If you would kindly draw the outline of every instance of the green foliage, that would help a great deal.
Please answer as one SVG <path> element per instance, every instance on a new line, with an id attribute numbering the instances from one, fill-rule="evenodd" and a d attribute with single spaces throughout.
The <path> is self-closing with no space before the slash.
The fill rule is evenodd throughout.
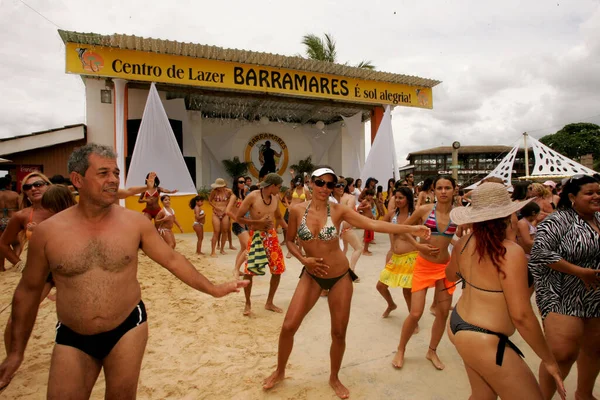
<path id="1" fill-rule="evenodd" d="M 324 39 L 322 39 L 316 35 L 312 34 L 303 35 L 302 43 L 306 49 L 306 56 L 310 59 L 328 62 L 337 63 L 337 58 L 336 44 L 332 35 L 328 34 L 324 34 Z M 373 70 L 376 68 L 371 61 L 362 61 L 355 67 Z"/>
<path id="2" fill-rule="evenodd" d="M 232 180 L 239 176 L 244 176 L 247 174 L 250 162 L 243 162 L 236 156 L 232 159 L 228 159 L 222 160 L 223 165 L 227 173 L 232 179 Z"/>
<path id="3" fill-rule="evenodd" d="M 541 138 L 540 142 L 569 158 L 579 160 L 581 156 L 588 154 L 592 154 L 594 158 L 595 167 L 599 166 L 600 156 L 600 126 L 590 123 L 573 123 L 565 126 L 554 134 L 547 135 Z"/>
<path id="4" fill-rule="evenodd" d="M 306 157 L 308 158 L 302 159 L 296 164 L 290 165 L 290 169 L 294 171 L 294 176 L 299 176 L 297 175 L 303 176 L 305 172 L 306 174 L 313 173 L 311 172 L 315 169 L 315 165 L 312 163 L 312 159 L 311 156 Z"/>
<path id="5" fill-rule="evenodd" d="M 202 186 L 202 187 L 197 190 L 197 191 L 199 195 L 203 194 L 208 200 L 210 193 L 212 189 L 208 186 Z"/>

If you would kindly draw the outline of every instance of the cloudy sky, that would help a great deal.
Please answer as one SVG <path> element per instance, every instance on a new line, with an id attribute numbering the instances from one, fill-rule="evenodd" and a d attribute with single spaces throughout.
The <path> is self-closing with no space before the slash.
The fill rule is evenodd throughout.
<path id="1" fill-rule="evenodd" d="M 434 110 L 397 107 L 393 112 L 393 126 L 401 166 L 408 152 L 460 141 L 463 145 L 498 144 L 513 145 L 525 130 L 536 137 L 555 132 L 568 122 L 600 122 L 600 2 L 596 0 L 516 0 L 490 1 L 460 0 L 446 1 L 382 0 L 337 2 L 321 0 L 297 2 L 260 0 L 215 2 L 138 0 L 93 2 L 74 0 L 0 0 L 0 94 L 0 137 L 8 137 L 85 122 L 84 88 L 80 77 L 65 74 L 64 46 L 56 29 L 106 34 L 119 33 L 290 55 L 302 53 L 301 37 L 308 33 L 330 33 L 336 38 L 339 61 L 353 63 L 371 59 L 378 70 L 437 79 L 444 82 L 434 89 Z"/>

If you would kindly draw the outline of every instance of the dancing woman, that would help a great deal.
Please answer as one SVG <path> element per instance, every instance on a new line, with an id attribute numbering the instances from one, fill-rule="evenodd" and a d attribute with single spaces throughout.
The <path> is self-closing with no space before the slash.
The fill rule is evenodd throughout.
<path id="1" fill-rule="evenodd" d="M 161 201 L 163 204 L 163 208 L 156 217 L 155 222 L 156 227 L 159 233 L 163 239 L 170 247 L 174 249 L 176 247 L 176 243 L 174 235 L 172 231 L 173 225 L 176 225 L 183 234 L 183 230 L 175 215 L 175 210 L 171 208 L 171 198 L 167 195 L 161 196 Z"/>
<path id="2" fill-rule="evenodd" d="M 196 196 L 190 200 L 189 207 L 193 210 L 194 214 L 194 218 L 193 229 L 196 234 L 197 238 L 196 254 L 201 255 L 205 255 L 202 251 L 202 243 L 204 235 L 204 226 L 206 217 L 205 212 L 202 207 L 207 197 L 203 194 Z"/>
<path id="3" fill-rule="evenodd" d="M 529 289 L 527 283 L 527 260 L 521 247 L 506 238 L 506 227 L 513 213 L 525 206 L 528 202 L 512 202 L 503 184 L 485 183 L 473 190 L 471 207 L 460 207 L 451 211 L 451 219 L 459 225 L 472 224 L 472 234 L 464 236 L 454 247 L 451 259 L 446 271 L 447 280 L 462 282 L 462 294 L 452 313 L 448 330 L 448 335 L 464 362 L 472 391 L 471 399 L 482 399 L 542 399 L 542 393 L 534 375 L 522 358 L 523 354 L 509 338 L 517 329 L 522 337 L 542 360 L 542 368 L 558 386 L 561 398 L 565 400 L 565 392 L 559 368 L 545 339 L 538 321 L 531 307 Z"/>
<path id="4" fill-rule="evenodd" d="M 216 257 L 216 248 L 220 236 L 220 254 L 226 254 L 224 249 L 227 239 L 227 232 L 229 229 L 230 223 L 230 219 L 226 212 L 227 206 L 232 195 L 232 191 L 226 187 L 226 183 L 224 179 L 218 177 L 211 186 L 212 189 L 209 195 L 209 203 L 213 209 L 212 221 L 213 227 L 213 234 L 211 242 L 211 257 Z"/>
<path id="5" fill-rule="evenodd" d="M 22 187 L 24 205 L 31 204 L 30 206 L 19 211 L 12 217 L 6 230 L 0 239 L 0 250 L 8 260 L 15 264 L 18 270 L 22 271 L 25 266 L 28 249 L 28 244 L 36 226 L 57 213 L 75 204 L 75 200 L 67 187 L 59 185 L 52 185 L 47 177 L 41 173 L 33 172 L 24 178 Z M 20 259 L 8 245 L 21 230 L 25 231 L 26 240 Z M 54 284 L 50 273 L 40 296 L 40 304 L 48 296 Z M 8 320 L 4 335 L 4 341 L 7 354 L 9 350 L 11 339 L 10 335 L 12 322 L 12 314 Z"/>
<path id="6" fill-rule="evenodd" d="M 426 356 L 437 370 L 445 369 L 436 352 L 437 347 L 442 338 L 452 299 L 452 294 L 455 289 L 445 277 L 445 269 L 450 259 L 448 248 L 456 231 L 457 225 L 449 218 L 452 207 L 454 189 L 456 184 L 453 178 L 439 176 L 433 182 L 437 204 L 430 204 L 418 208 L 404 223 L 408 225 L 422 224 L 431 229 L 431 238 L 418 243 L 409 235 L 404 235 L 419 252 L 414 265 L 411 294 L 411 310 L 403 324 L 397 353 L 392 362 L 393 366 L 397 368 L 402 368 L 404 364 L 404 355 L 408 341 L 417 327 L 424 310 L 427 291 L 429 287 L 435 287 L 434 305 L 436 317 L 432 326 L 430 343 Z"/>
<path id="7" fill-rule="evenodd" d="M 158 214 L 161 210 L 159 203 L 159 199 L 162 193 L 171 194 L 177 193 L 179 190 L 168 190 L 160 187 L 160 181 L 158 177 L 155 173 L 152 172 L 147 174 L 146 179 L 146 190 L 142 194 L 138 200 L 138 203 L 147 203 L 143 211 L 144 216 L 150 220 L 155 219 Z"/>
<path id="8" fill-rule="evenodd" d="M 391 243 L 391 254 L 387 257 L 385 267 L 381 272 L 376 287 L 378 291 L 386 301 L 388 306 L 382 316 L 384 318 L 388 317 L 391 311 L 395 310 L 397 306 L 392 297 L 389 288 L 401 287 L 409 313 L 411 309 L 411 297 L 412 279 L 415 261 L 418 253 L 413 245 L 405 240 L 404 235 L 390 235 Z M 393 214 L 386 215 L 386 221 L 390 221 L 395 224 L 402 224 L 411 216 L 414 211 L 414 200 L 412 190 L 407 187 L 400 187 L 394 190 L 390 203 L 395 203 L 396 210 L 390 210 Z"/>
<path id="9" fill-rule="evenodd" d="M 226 213 L 231 219 L 233 221 L 232 226 L 232 231 L 237 237 L 240 243 L 240 249 L 236 257 L 236 260 L 234 268 L 234 276 L 237 280 L 238 275 L 244 275 L 240 269 L 243 262 L 245 261 L 247 253 L 247 247 L 249 239 L 248 227 L 244 224 L 240 224 L 236 219 L 236 213 L 246 196 L 245 183 L 245 179 L 243 176 L 239 176 L 234 180 L 235 184 L 232 190 L 232 194 L 226 208 Z"/>
<path id="10" fill-rule="evenodd" d="M 575 175 L 566 182 L 561 193 L 557 211 L 551 214 L 538 225 L 535 239 L 530 255 L 529 268 L 534 277 L 535 284 L 536 302 L 542 318 L 546 339 L 565 379 L 568 375 L 574 362 L 577 361 L 577 388 L 574 399 L 594 399 L 593 392 L 600 369 L 600 186 L 595 177 L 584 175 Z M 544 399 L 551 399 L 555 390 L 555 379 L 541 364 L 539 372 L 539 379 Z"/>
<path id="11" fill-rule="evenodd" d="M 354 231 L 353 226 L 346 222 L 342 222 L 340 226 L 340 233 L 343 243 L 343 252 L 346 256 L 349 245 L 354 249 L 350 257 L 350 269 L 354 271 L 357 263 L 362 254 L 363 246 L 359 238 Z M 350 177 L 346 177 L 344 182 L 340 182 L 345 185 L 343 188 L 343 194 L 339 202 L 341 204 L 347 206 L 352 209 L 356 208 L 354 192 L 354 179 Z M 336 186 L 336 190 L 339 190 L 339 186 Z M 357 279 L 357 284 L 361 279 Z M 337 185 L 340 184 L 339 180 Z"/>
<path id="12" fill-rule="evenodd" d="M 433 182 L 434 182 L 432 178 L 426 178 L 423 183 L 422 187 L 417 199 L 416 207 L 418 208 L 423 205 L 433 204 L 435 200 L 435 194 Z"/>
<path id="13" fill-rule="evenodd" d="M 313 172 L 311 179 L 313 198 L 311 202 L 294 206 L 291 211 L 287 237 L 287 243 L 293 254 L 304 266 L 297 288 L 293 296 L 284 321 L 279 339 L 277 368 L 264 382 L 263 389 L 269 389 L 285 378 L 285 368 L 293 346 L 294 336 L 304 318 L 318 300 L 322 289 L 329 290 L 328 300 L 332 326 L 331 330 L 332 342 L 330 354 L 331 360 L 331 370 L 329 382 L 338 397 L 349 398 L 349 391 L 340 381 L 338 375 L 346 345 L 345 341 L 353 289 L 352 282 L 357 276 L 349 268 L 348 260 L 343 254 L 339 245 L 339 226 L 343 220 L 361 229 L 370 229 L 386 233 L 407 233 L 428 237 L 429 229 L 424 226 L 415 226 L 395 225 L 362 217 L 352 209 L 342 205 L 329 203 L 328 199 L 337 181 L 334 171 L 327 167 L 321 167 Z M 294 241 L 297 234 L 307 254 L 303 256 Z"/>

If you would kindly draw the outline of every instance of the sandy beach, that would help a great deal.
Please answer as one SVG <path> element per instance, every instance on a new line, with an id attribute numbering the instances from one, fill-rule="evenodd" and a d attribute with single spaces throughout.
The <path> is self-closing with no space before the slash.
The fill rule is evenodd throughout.
<path id="1" fill-rule="evenodd" d="M 266 311 L 264 305 L 268 290 L 269 276 L 255 278 L 253 292 L 253 317 L 243 317 L 244 293 L 217 299 L 195 292 L 140 252 L 138 275 L 147 309 L 150 335 L 143 363 L 138 392 L 138 399 L 335 399 L 335 395 L 328 385 L 329 365 L 330 325 L 327 299 L 322 297 L 306 318 L 297 334 L 288 367 L 286 380 L 269 392 L 262 391 L 262 380 L 272 372 L 276 364 L 278 334 L 285 315 Z M 425 358 L 433 316 L 426 312 L 420 323 L 421 331 L 409 342 L 404 369 L 396 370 L 390 365 L 398 343 L 402 321 L 407 313 L 400 290 L 391 291 L 399 307 L 387 320 L 380 318 L 386 304 L 375 288 L 389 245 L 387 235 L 377 234 L 372 257 L 361 257 L 356 270 L 362 281 L 355 285 L 351 316 L 347 336 L 347 348 L 340 376 L 354 399 L 466 399 L 470 394 L 469 383 L 460 357 L 445 335 L 438 349 L 438 353 L 447 368 L 438 372 Z M 0 396 L 9 399 L 45 399 L 47 380 L 56 322 L 55 303 L 46 299 L 41 305 L 23 364 L 11 384 Z M 231 278 L 236 251 L 227 250 L 227 255 L 216 258 L 194 255 L 195 235 L 181 233 L 177 238 L 177 250 L 188 257 L 203 274 L 213 281 L 222 282 Z M 301 264 L 295 259 L 287 259 L 285 272 L 274 302 L 286 311 L 301 272 Z M 9 313 L 9 304 L 20 275 L 14 269 L 1 274 L 0 305 L 2 330 Z M 524 351 L 529 366 L 536 372 L 540 360 L 516 333 L 512 340 Z M 104 399 L 104 381 L 102 373 L 92 393 L 91 399 Z M 566 381 L 568 398 L 572 398 L 576 387 L 576 366 Z M 211 233 L 204 238 L 203 250 L 209 253 Z M 596 382 L 595 395 L 600 397 L 600 385 Z M 461 293 L 459 288 L 453 297 L 455 303 Z M 429 303 L 433 296 L 431 289 L 428 294 Z M 240 246 L 234 237 L 234 247 Z"/>

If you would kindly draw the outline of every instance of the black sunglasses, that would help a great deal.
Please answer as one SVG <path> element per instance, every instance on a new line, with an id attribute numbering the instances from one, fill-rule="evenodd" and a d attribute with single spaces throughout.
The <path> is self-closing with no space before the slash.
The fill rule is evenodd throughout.
<path id="1" fill-rule="evenodd" d="M 336 185 L 335 183 L 335 188 L 344 188 L 346 185 L 343 183 L 337 183 Z"/>
<path id="2" fill-rule="evenodd" d="M 331 190 L 334 189 L 336 187 L 336 183 L 332 182 L 327 182 L 321 179 L 318 179 L 318 178 L 314 180 L 314 182 L 317 187 L 321 187 L 326 186 L 328 190 L 329 189 Z"/>
<path id="3" fill-rule="evenodd" d="M 22 189 L 25 191 L 31 190 L 33 187 L 37 188 L 48 185 L 46 182 L 42 181 L 37 181 L 31 184 L 24 184 L 22 185 Z"/>
<path id="4" fill-rule="evenodd" d="M 239 181 L 236 183 L 241 184 L 245 184 L 245 181 Z"/>

